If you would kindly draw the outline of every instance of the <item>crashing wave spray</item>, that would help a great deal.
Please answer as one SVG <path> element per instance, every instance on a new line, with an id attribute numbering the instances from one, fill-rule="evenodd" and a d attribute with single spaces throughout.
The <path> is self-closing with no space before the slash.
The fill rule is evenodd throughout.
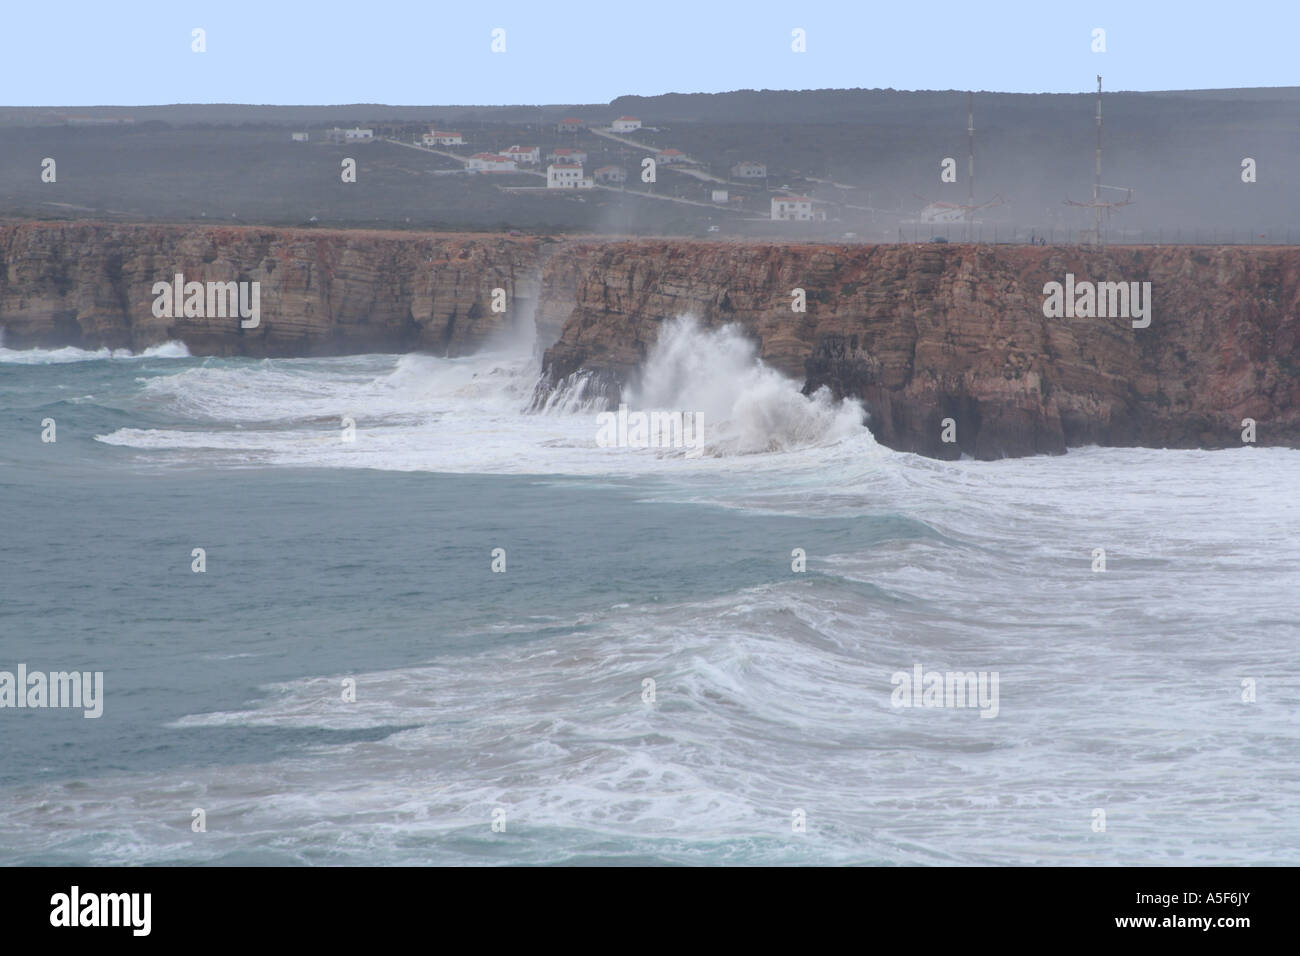
<path id="1" fill-rule="evenodd" d="M 658 340 L 645 361 L 638 384 L 625 390 L 625 402 L 633 408 L 701 413 L 708 424 L 704 454 L 716 456 L 781 451 L 801 446 L 830 444 L 862 432 L 866 415 L 860 403 L 851 399 L 835 402 L 826 388 L 804 397 L 795 382 L 763 363 L 752 340 L 738 326 L 728 325 L 716 330 L 702 329 L 693 317 L 683 316 L 664 323 Z"/>

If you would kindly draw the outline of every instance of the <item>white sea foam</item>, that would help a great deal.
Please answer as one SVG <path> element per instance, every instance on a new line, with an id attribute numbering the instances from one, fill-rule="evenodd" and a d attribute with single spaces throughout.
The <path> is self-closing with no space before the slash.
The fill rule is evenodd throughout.
<path id="1" fill-rule="evenodd" d="M 128 349 L 107 349 L 87 350 L 69 346 L 56 349 L 42 349 L 38 348 L 17 350 L 0 346 L 0 364 L 44 365 L 109 360 L 134 360 L 152 358 L 188 358 L 191 354 L 183 342 L 169 342 L 147 348 L 139 352 L 133 352 Z"/>
<path id="2" fill-rule="evenodd" d="M 418 355 L 209 363 L 145 381 L 140 401 L 177 415 L 179 428 L 119 429 L 98 440 L 143 450 L 226 456 L 218 460 L 288 465 L 470 473 L 624 474 L 722 471 L 736 454 L 769 459 L 751 467 L 783 467 L 782 452 L 812 455 L 847 442 L 863 455 L 876 453 L 859 404 L 833 401 L 824 391 L 809 398 L 800 393 L 799 384 L 761 363 L 751 343 L 737 329 L 704 330 L 688 318 L 669 323 L 646 361 L 639 389 L 627 399 L 641 410 L 681 410 L 704 413 L 705 458 L 688 460 L 677 450 L 597 447 L 597 408 L 586 395 L 586 378 L 569 383 L 540 414 L 526 413 L 540 369 L 533 355 L 519 348 L 449 359 Z M 340 441 L 343 418 L 356 422 L 356 441 Z"/>
<path id="3" fill-rule="evenodd" d="M 704 414 L 706 454 L 729 455 L 784 451 L 862 436 L 866 413 L 856 401 L 834 402 L 825 389 L 808 398 L 800 394 L 799 385 L 759 360 L 756 345 L 737 326 L 726 326 L 716 331 L 702 330 L 691 317 L 682 317 L 666 323 L 648 357 L 638 386 L 627 393 L 627 404 L 639 410 L 678 410 Z"/>
<path id="4" fill-rule="evenodd" d="M 1294 568 L 1296 550 L 1279 537 L 1260 546 L 1283 561 L 1240 593 L 1241 607 L 1226 617 L 1252 639 L 1231 646 L 1204 625 L 1226 619 L 1220 601 L 1187 600 L 1157 625 L 1148 589 L 1162 578 L 1220 577 L 1197 552 L 1221 550 L 1252 506 L 1213 501 L 1214 480 L 1245 471 L 1242 456 L 1223 456 L 1179 492 L 1188 523 L 1176 538 L 1123 558 L 1108 577 L 1087 571 L 1086 505 L 1057 518 L 1066 535 L 1031 553 L 1013 525 L 994 562 L 980 546 L 953 549 L 919 539 L 814 558 L 844 579 L 874 581 L 895 599 L 883 604 L 832 578 L 789 580 L 689 602 L 610 607 L 561 638 L 503 644 L 397 670 L 356 674 L 359 706 L 341 701 L 338 674 L 269 685 L 255 707 L 182 717 L 176 728 L 409 728 L 382 739 L 314 747 L 289 760 L 103 779 L 86 795 L 46 785 L 3 811 L 23 851 L 63 839 L 61 819 L 120 837 L 97 845 L 97 863 L 134 863 L 219 858 L 273 841 L 282 862 L 479 862 L 494 807 L 506 809 L 512 862 L 552 862 L 585 852 L 647 854 L 677 862 L 738 863 L 1213 864 L 1285 862 L 1296 829 L 1279 810 L 1287 798 L 1261 796 L 1258 775 L 1293 779 L 1294 666 L 1275 656 L 1290 643 L 1278 614 L 1277 587 Z M 994 722 L 960 712 L 904 712 L 890 707 L 890 673 L 917 661 L 1002 671 L 1002 711 Z M 1123 459 L 1129 465 L 1094 488 L 1096 503 L 1121 502 L 1160 474 L 1187 470 L 1187 460 L 1162 464 L 1162 451 L 1104 451 L 1091 456 L 1094 474 Z M 223 824 L 196 844 L 175 824 L 176 806 L 218 806 Z M 961 499 L 975 516 L 1003 495 L 958 480 L 944 505 L 955 512 Z M 1236 696 L 1238 674 L 1272 675 L 1270 695 L 1247 707 Z M 1012 487 L 1026 481 L 1048 495 L 1057 458 L 1027 478 L 1021 460 L 1002 469 Z M 1139 539 L 1166 517 L 1136 513 L 1117 523 Z M 1113 825 L 1103 840 L 1088 827 L 1093 807 L 1106 807 Z M 1142 561 L 1169 560 L 1190 550 L 1196 559 L 1156 571 Z M 808 833 L 790 832 L 795 807 L 807 812 Z M 1276 517 L 1293 534 L 1300 517 L 1293 508 Z M 641 699 L 646 676 L 657 681 L 653 705 Z M 1282 467 L 1295 467 L 1295 453 L 1268 453 Z M 901 505 L 897 488 L 882 493 L 889 508 Z M 1089 624 L 1090 615 L 1108 607 L 1110 620 Z"/>

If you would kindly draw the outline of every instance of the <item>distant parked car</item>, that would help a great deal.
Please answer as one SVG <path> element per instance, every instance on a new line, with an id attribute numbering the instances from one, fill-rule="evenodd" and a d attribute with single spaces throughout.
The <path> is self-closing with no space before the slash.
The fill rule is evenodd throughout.
<path id="1" fill-rule="evenodd" d="M 720 233 L 720 226 L 716 225 L 710 225 L 707 230 L 710 233 Z"/>

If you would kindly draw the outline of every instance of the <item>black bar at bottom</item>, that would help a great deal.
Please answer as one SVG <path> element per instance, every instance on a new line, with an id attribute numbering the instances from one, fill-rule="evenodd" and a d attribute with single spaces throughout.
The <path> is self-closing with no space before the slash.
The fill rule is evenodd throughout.
<path id="1" fill-rule="evenodd" d="M 98 940 L 178 942 L 336 944 L 350 938 L 374 941 L 422 927 L 460 928 L 497 946 L 504 935 L 553 935 L 560 944 L 571 934 L 613 945 L 622 937 L 697 945 L 700 937 L 772 942 L 772 934 L 806 934 L 805 943 L 846 932 L 863 943 L 890 927 L 921 944 L 927 940 L 944 945 L 1132 938 L 1143 943 L 1200 939 L 1220 945 L 1286 936 L 1293 869 L 1156 868 L 1142 869 L 808 869 L 602 870 L 571 866 L 545 873 L 521 868 L 422 869 L 42 868 L 0 870 L 0 911 L 6 944 L 30 939 L 53 943 L 74 933 L 78 944 Z M 700 929 L 683 939 L 687 923 Z"/>

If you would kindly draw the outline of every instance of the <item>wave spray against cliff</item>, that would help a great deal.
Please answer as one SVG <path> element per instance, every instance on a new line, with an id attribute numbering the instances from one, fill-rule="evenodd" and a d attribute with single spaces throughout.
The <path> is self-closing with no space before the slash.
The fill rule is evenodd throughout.
<path id="1" fill-rule="evenodd" d="M 118 428 L 99 440 L 156 454 L 175 453 L 229 462 L 433 471 L 577 474 L 622 473 L 694 467 L 635 449 L 597 448 L 596 406 L 582 401 L 582 382 L 539 415 L 524 412 L 539 374 L 531 340 L 523 338 L 496 351 L 451 359 L 419 355 L 280 360 L 203 359 L 176 373 L 151 377 L 125 403 L 177 421 L 174 427 Z M 760 362 L 754 344 L 733 326 L 709 331 L 687 317 L 666 323 L 663 335 L 648 355 L 638 384 L 624 399 L 636 409 L 702 412 L 707 423 L 704 456 L 713 459 L 827 447 L 843 441 L 871 442 L 859 404 L 834 402 L 825 391 L 806 398 L 796 383 Z M 355 441 L 340 440 L 343 420 L 355 423 Z"/>
<path id="2" fill-rule="evenodd" d="M 693 318 L 683 316 L 666 323 L 646 361 L 638 384 L 624 395 L 629 406 L 659 410 L 679 409 L 702 413 L 711 430 L 705 451 L 713 456 L 787 451 L 861 436 L 866 416 L 856 401 L 834 402 L 825 388 L 807 398 L 800 393 L 798 385 L 760 361 L 756 345 L 737 326 L 725 326 L 716 331 L 702 330 Z"/>

